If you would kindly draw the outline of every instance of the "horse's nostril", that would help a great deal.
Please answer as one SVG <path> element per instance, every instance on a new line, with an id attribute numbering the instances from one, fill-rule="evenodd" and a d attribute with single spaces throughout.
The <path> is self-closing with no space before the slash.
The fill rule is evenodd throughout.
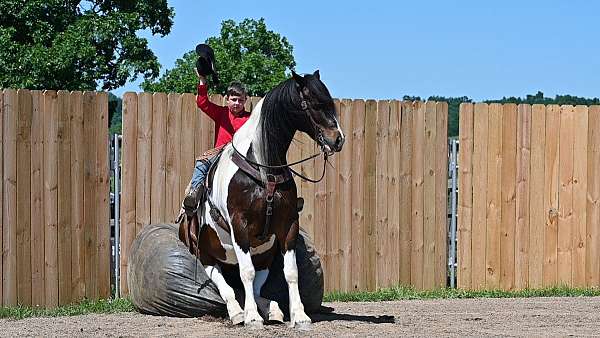
<path id="1" fill-rule="evenodd" d="M 344 137 L 343 139 L 341 135 L 338 135 L 336 139 L 335 144 L 336 148 L 339 149 L 341 148 L 344 142 Z"/>

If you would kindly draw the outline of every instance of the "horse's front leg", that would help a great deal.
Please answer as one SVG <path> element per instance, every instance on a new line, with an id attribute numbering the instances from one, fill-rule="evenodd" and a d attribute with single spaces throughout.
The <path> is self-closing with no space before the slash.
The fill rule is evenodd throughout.
<path id="1" fill-rule="evenodd" d="M 245 315 L 244 324 L 249 327 L 260 328 L 263 326 L 263 318 L 258 314 L 257 305 L 254 296 L 254 281 L 256 274 L 256 272 L 252 262 L 249 244 L 246 236 L 238 233 L 238 239 L 236 236 L 232 236 L 234 250 L 238 261 L 240 273 L 240 278 L 243 284 L 245 293 L 244 313 Z"/>
<path id="2" fill-rule="evenodd" d="M 297 325 L 301 329 L 308 329 L 311 324 L 311 319 L 306 314 L 300 297 L 298 283 L 298 271 L 296 259 L 296 242 L 299 231 L 299 225 L 297 220 L 295 220 L 286 235 L 281 246 L 284 259 L 284 275 L 288 284 L 289 296 L 290 320 L 290 326 L 293 327 Z"/>
<path id="3" fill-rule="evenodd" d="M 205 265 L 205 270 L 208 276 L 216 285 L 220 295 L 223 300 L 225 301 L 229 317 L 234 325 L 240 324 L 244 319 L 244 314 L 239 304 L 235 298 L 235 293 L 233 289 L 228 285 L 223 276 L 220 269 L 217 265 Z"/>

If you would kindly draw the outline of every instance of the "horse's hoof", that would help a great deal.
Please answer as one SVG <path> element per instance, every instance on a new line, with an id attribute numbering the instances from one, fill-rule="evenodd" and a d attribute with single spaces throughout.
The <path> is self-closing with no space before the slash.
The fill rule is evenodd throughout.
<path id="1" fill-rule="evenodd" d="M 237 325 L 243 323 L 244 321 L 244 313 L 242 312 L 239 313 L 231 317 L 231 320 L 233 325 Z"/>
<path id="2" fill-rule="evenodd" d="M 276 323 L 283 323 L 284 321 L 284 316 L 277 303 L 271 300 L 268 318 L 269 322 Z"/>
<path id="3" fill-rule="evenodd" d="M 249 328 L 250 329 L 262 329 L 263 327 L 263 322 L 261 321 L 251 320 L 253 321 L 245 322 L 245 327 Z"/>
<path id="4" fill-rule="evenodd" d="M 295 328 L 298 330 L 303 331 L 310 331 L 312 328 L 312 323 L 310 322 L 299 322 L 295 324 Z"/>

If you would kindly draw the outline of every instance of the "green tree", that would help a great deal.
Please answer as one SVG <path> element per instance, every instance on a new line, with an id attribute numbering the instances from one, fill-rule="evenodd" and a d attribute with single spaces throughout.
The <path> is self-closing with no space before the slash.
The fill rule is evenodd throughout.
<path id="1" fill-rule="evenodd" d="M 143 29 L 162 36 L 169 34 L 173 23 L 174 9 L 168 6 L 166 0 L 141 0 L 137 1 L 115 0 L 96 0 L 86 1 L 64 0 L 0 0 L 0 87 L 40 89 L 93 90 L 100 88 L 108 90 L 123 86 L 127 81 L 135 79 L 139 75 L 143 75 L 146 79 L 155 78 L 159 75 L 160 65 L 154 53 L 149 49 L 145 38 L 136 35 Z"/>
<path id="2" fill-rule="evenodd" d="M 275 86 L 287 78 L 286 70 L 294 70 L 295 62 L 292 52 L 293 48 L 286 38 L 268 29 L 263 18 L 259 20 L 246 19 L 238 24 L 232 20 L 223 21 L 219 36 L 208 38 L 205 42 L 215 50 L 216 66 L 221 84 L 208 86 L 212 93 L 224 93 L 229 83 L 233 81 L 238 81 L 246 85 L 250 96 L 262 96 Z M 195 51 L 193 50 L 184 54 L 182 58 L 177 60 L 174 68 L 166 71 L 164 75 L 156 82 L 146 81 L 141 85 L 145 91 L 183 93 L 196 91 L 197 79 L 194 71 L 196 58 Z"/>

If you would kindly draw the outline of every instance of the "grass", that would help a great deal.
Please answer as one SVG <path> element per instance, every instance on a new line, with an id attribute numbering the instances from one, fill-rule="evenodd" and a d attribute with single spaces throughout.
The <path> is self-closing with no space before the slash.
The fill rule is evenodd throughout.
<path id="1" fill-rule="evenodd" d="M 518 298 L 541 297 L 568 297 L 591 296 L 600 296 L 600 288 L 573 288 L 564 286 L 541 289 L 530 289 L 515 291 L 489 290 L 473 291 L 446 288 L 431 290 L 416 290 L 410 287 L 402 286 L 387 288 L 372 292 L 333 292 L 325 294 L 324 301 L 331 302 L 335 301 L 342 302 L 360 301 L 367 302 L 420 299 L 455 299 L 478 298 Z"/>
<path id="2" fill-rule="evenodd" d="M 330 292 L 325 294 L 324 302 L 349 302 L 356 301 L 369 302 L 420 299 L 454 299 L 477 298 L 517 298 L 540 297 L 567 297 L 600 296 L 600 288 L 581 288 L 559 287 L 514 291 L 491 290 L 481 291 L 471 291 L 447 288 L 441 289 L 419 291 L 407 286 L 399 286 L 371 292 Z M 130 300 L 126 298 L 113 300 L 100 300 L 92 301 L 86 300 L 78 304 L 59 307 L 54 309 L 46 309 L 34 307 L 17 306 L 13 307 L 0 307 L 0 318 L 20 319 L 32 317 L 52 317 L 81 315 L 95 313 L 118 313 L 136 311 Z"/>
<path id="3" fill-rule="evenodd" d="M 117 299 L 115 300 L 97 300 L 93 301 L 85 300 L 78 304 L 63 306 L 52 309 L 47 309 L 36 307 L 17 306 L 11 307 L 0 307 L 0 318 L 22 319 L 32 317 L 47 317 L 70 316 L 97 313 L 112 313 L 129 312 L 134 311 L 133 304 L 127 299 Z"/>

